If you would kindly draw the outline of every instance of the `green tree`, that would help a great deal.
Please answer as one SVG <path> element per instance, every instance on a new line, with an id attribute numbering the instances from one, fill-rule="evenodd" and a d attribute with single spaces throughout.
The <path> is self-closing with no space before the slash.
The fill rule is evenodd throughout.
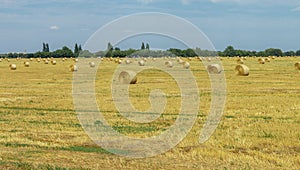
<path id="1" fill-rule="evenodd" d="M 267 56 L 283 56 L 283 53 L 281 49 L 269 48 L 270 49 L 266 49 L 265 52 Z"/>
<path id="2" fill-rule="evenodd" d="M 145 50 L 145 46 L 143 41 L 142 43 L 141 48 L 141 50 Z"/>
<path id="3" fill-rule="evenodd" d="M 111 43 L 109 42 L 107 46 L 107 51 L 113 51 L 113 47 Z"/>
<path id="4" fill-rule="evenodd" d="M 293 51 L 286 51 L 288 52 L 284 52 L 283 55 L 286 56 L 295 56 L 297 54 Z"/>
<path id="5" fill-rule="evenodd" d="M 43 43 L 43 47 L 42 52 L 46 52 L 46 45 L 47 44 Z"/>
<path id="6" fill-rule="evenodd" d="M 297 50 L 296 52 L 296 56 L 300 56 L 300 50 Z"/>
<path id="7" fill-rule="evenodd" d="M 80 44 L 78 48 L 79 52 L 83 51 L 82 50 L 82 48 Z"/>
<path id="8" fill-rule="evenodd" d="M 145 49 L 150 50 L 150 46 L 147 42 L 146 47 L 147 48 Z"/>
<path id="9" fill-rule="evenodd" d="M 51 53 L 51 56 L 55 58 L 71 57 L 74 57 L 74 54 L 72 50 L 65 46 L 61 49 L 59 49 Z"/>
<path id="10" fill-rule="evenodd" d="M 224 50 L 223 55 L 232 57 L 235 56 L 236 56 L 235 50 L 233 46 L 229 46 Z"/>
<path id="11" fill-rule="evenodd" d="M 78 57 L 79 55 L 79 48 L 77 43 L 75 44 L 74 53 L 75 57 Z"/>
<path id="12" fill-rule="evenodd" d="M 43 43 L 43 47 L 42 52 L 49 52 L 50 50 L 49 51 L 49 47 L 48 43 Z"/>
<path id="13" fill-rule="evenodd" d="M 46 43 L 46 52 L 50 52 L 49 45 L 50 44 Z"/>

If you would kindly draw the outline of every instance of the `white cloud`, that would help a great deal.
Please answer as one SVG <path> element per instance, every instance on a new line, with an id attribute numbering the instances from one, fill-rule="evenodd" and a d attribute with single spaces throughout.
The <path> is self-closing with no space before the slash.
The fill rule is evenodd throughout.
<path id="1" fill-rule="evenodd" d="M 55 25 L 53 26 L 51 26 L 50 29 L 53 30 L 59 30 L 59 27 Z"/>

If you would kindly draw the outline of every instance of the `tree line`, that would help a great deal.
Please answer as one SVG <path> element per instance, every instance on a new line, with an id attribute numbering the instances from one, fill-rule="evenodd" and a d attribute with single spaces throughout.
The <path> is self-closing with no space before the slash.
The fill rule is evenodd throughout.
<path id="1" fill-rule="evenodd" d="M 140 56 L 147 57 L 179 56 L 181 57 L 210 56 L 232 57 L 237 56 L 255 56 L 259 57 L 274 56 L 300 56 L 300 50 L 294 51 L 288 51 L 284 52 L 280 49 L 276 48 L 269 48 L 263 51 L 252 51 L 236 49 L 232 46 L 228 46 L 224 51 L 215 51 L 203 50 L 199 48 L 191 49 L 193 48 L 184 49 L 172 48 L 165 50 L 151 50 L 149 43 L 146 43 L 142 42 L 140 49 L 135 49 L 131 48 L 126 50 L 122 50 L 117 47 L 115 47 L 110 43 L 107 44 L 107 49 L 103 51 L 99 51 L 95 53 L 92 53 L 87 50 L 83 50 L 81 46 L 76 43 L 73 50 L 65 46 L 60 49 L 51 52 L 48 43 L 43 43 L 42 50 L 35 53 L 16 53 L 0 54 L 1 59 L 2 58 L 47 58 L 53 57 L 54 58 L 58 58 L 83 57 L 87 58 L 92 57 L 118 57 L 122 58 L 127 57 L 136 57 Z"/>

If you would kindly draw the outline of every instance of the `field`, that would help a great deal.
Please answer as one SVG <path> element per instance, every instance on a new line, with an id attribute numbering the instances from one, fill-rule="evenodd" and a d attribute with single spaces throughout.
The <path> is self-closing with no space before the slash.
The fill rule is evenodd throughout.
<path id="1" fill-rule="evenodd" d="M 22 64 L 29 59 L 0 61 L 0 169 L 300 169 L 300 72 L 295 69 L 294 64 L 300 61 L 300 57 L 280 57 L 263 64 L 259 64 L 256 58 L 247 58 L 245 63 L 250 69 L 250 76 L 237 76 L 235 70 L 237 58 L 223 58 L 222 62 L 225 70 L 227 88 L 226 105 L 222 119 L 217 129 L 208 141 L 203 144 L 199 144 L 199 135 L 209 112 L 211 97 L 210 82 L 206 69 L 200 61 L 195 58 L 189 61 L 200 91 L 200 106 L 195 125 L 184 140 L 167 152 L 154 157 L 138 159 L 133 159 L 114 155 L 101 148 L 92 141 L 84 131 L 77 117 L 74 107 L 72 93 L 73 72 L 69 71 L 69 65 L 74 64 L 72 60 L 63 61 L 57 58 L 57 65 L 38 63 L 34 60 L 30 61 L 30 67 L 26 67 Z M 113 102 L 111 92 L 111 84 L 113 73 L 118 64 L 106 59 L 101 64 L 98 69 L 95 88 L 98 105 L 101 109 L 103 114 L 114 129 L 126 135 L 143 138 L 158 134 L 174 123 L 180 109 L 181 96 L 177 85 L 170 75 L 158 70 L 145 70 L 137 75 L 138 79 L 137 84 L 132 84 L 129 89 L 130 99 L 135 108 L 141 111 L 146 111 L 150 107 L 149 94 L 153 89 L 162 89 L 167 97 L 167 104 L 161 117 L 152 123 L 139 124 L 130 122 L 120 116 Z M 13 63 L 17 65 L 17 70 L 10 70 L 8 66 Z M 87 63 L 98 59 L 80 59 Z M 165 60 L 159 59 L 155 62 L 164 62 Z M 134 61 L 134 65 L 138 66 L 137 61 Z"/>

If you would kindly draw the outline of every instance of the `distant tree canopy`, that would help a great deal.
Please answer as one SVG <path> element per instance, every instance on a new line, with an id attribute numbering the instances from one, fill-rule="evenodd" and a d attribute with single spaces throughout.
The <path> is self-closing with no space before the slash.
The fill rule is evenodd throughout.
<path id="1" fill-rule="evenodd" d="M 119 58 L 128 57 L 135 57 L 139 56 L 148 57 L 181 56 L 179 57 L 210 56 L 224 56 L 228 57 L 241 56 L 255 56 L 259 57 L 274 56 L 300 56 L 300 50 L 294 51 L 288 51 L 284 52 L 280 49 L 276 48 L 269 48 L 263 51 L 251 51 L 236 49 L 232 46 L 228 46 L 224 51 L 217 51 L 203 50 L 199 48 L 191 49 L 193 48 L 184 49 L 172 48 L 165 50 L 150 50 L 150 46 L 147 42 L 145 46 L 143 41 L 140 49 L 133 49 L 131 48 L 126 50 L 122 50 L 118 47 L 115 47 L 110 43 L 107 44 L 107 49 L 104 51 L 99 51 L 95 53 L 91 53 L 90 51 L 82 49 L 81 45 L 75 44 L 74 51 L 65 46 L 61 49 L 57 49 L 56 51 L 50 52 L 49 45 L 48 43 L 43 43 L 43 47 L 41 51 L 34 53 L 16 53 L 0 54 L 1 59 L 5 57 L 12 58 L 19 58 L 17 57 L 26 58 L 45 58 L 52 57 L 56 58 L 73 57 L 83 57 L 87 58 L 92 57 L 121 57 Z"/>

